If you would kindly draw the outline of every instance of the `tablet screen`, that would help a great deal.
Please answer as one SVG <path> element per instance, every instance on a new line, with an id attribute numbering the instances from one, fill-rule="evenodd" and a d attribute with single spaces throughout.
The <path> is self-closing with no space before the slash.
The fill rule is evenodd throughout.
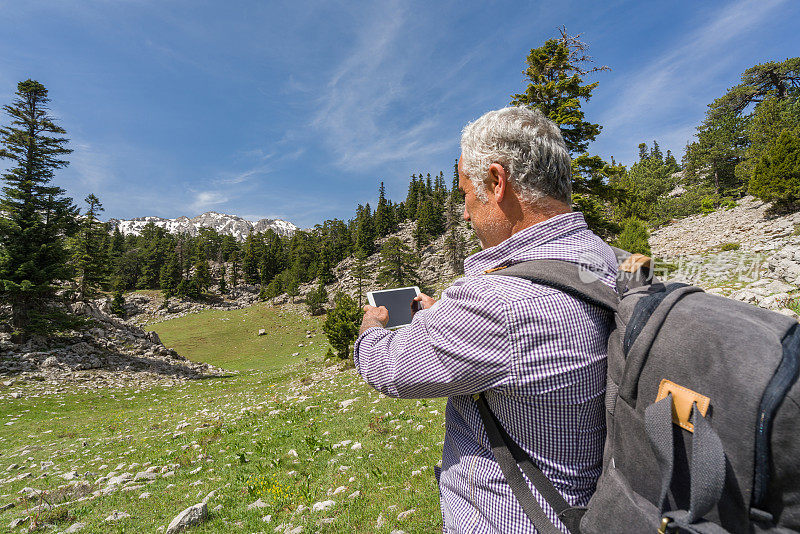
<path id="1" fill-rule="evenodd" d="M 412 319 L 412 313 L 411 304 L 415 296 L 419 295 L 419 290 L 416 286 L 403 288 L 370 292 L 368 296 L 373 306 L 385 306 L 389 313 L 389 320 L 386 326 L 388 328 L 392 328 L 406 325 L 411 323 Z"/>

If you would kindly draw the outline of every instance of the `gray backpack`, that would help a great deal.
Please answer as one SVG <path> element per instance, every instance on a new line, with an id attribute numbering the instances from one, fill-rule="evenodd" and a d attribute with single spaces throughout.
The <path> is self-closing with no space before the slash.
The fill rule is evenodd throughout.
<path id="1" fill-rule="evenodd" d="M 708 533 L 800 532 L 800 385 L 797 381 L 800 364 L 800 328 L 794 319 L 748 304 L 705 293 L 699 288 L 679 283 L 662 283 L 652 278 L 645 261 L 615 249 L 621 262 L 616 293 L 601 281 L 580 271 L 577 264 L 553 260 L 523 262 L 489 274 L 519 277 L 560 290 L 582 300 L 614 312 L 615 324 L 609 337 L 606 403 L 607 432 L 602 473 L 593 496 L 585 509 L 570 506 L 526 453 L 508 436 L 481 394 L 475 396 L 494 454 L 518 501 L 541 534 L 562 532 L 547 517 L 520 473 L 525 473 L 572 534 L 669 532 Z"/>

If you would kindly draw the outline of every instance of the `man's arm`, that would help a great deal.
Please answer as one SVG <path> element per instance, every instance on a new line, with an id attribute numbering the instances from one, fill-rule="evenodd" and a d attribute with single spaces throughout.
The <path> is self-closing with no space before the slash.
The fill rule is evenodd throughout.
<path id="1" fill-rule="evenodd" d="M 438 397 L 474 393 L 495 387 L 510 380 L 512 359 L 503 304 L 495 298 L 491 281 L 473 277 L 460 279 L 447 291 L 434 309 L 427 309 L 416 313 L 412 324 L 394 332 L 381 328 L 388 316 L 383 316 L 380 308 L 366 307 L 360 335 L 355 345 L 354 356 L 357 368 L 366 381 L 387 395 L 407 398 Z"/>

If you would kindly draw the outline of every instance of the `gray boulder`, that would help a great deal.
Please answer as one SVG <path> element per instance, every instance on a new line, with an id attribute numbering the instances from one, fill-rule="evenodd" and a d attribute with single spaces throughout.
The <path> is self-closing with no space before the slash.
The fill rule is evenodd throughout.
<path id="1" fill-rule="evenodd" d="M 207 520 L 208 516 L 208 512 L 206 503 L 199 503 L 184 510 L 175 517 L 167 527 L 165 534 L 174 534 L 182 531 L 190 527 L 201 523 Z"/>

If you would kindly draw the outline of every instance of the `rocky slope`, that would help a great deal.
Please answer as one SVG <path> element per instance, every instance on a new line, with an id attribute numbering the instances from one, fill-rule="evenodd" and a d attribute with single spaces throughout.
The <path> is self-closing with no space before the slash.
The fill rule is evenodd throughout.
<path id="1" fill-rule="evenodd" d="M 198 235 L 200 228 L 212 228 L 222 235 L 231 235 L 242 242 L 250 232 L 264 232 L 271 229 L 281 236 L 289 236 L 299 229 L 292 223 L 279 219 L 264 219 L 254 222 L 246 220 L 240 217 L 213 212 L 207 212 L 194 218 L 182 217 L 174 219 L 166 219 L 152 216 L 135 218 L 130 220 L 109 219 L 109 223 L 114 227 L 118 228 L 123 235 L 139 235 L 144 227 L 151 222 L 157 226 L 167 229 L 171 233 L 187 233 L 193 236 Z"/>
<path id="2" fill-rule="evenodd" d="M 21 345 L 13 343 L 11 333 L 0 332 L 0 376 L 39 382 L 44 393 L 52 393 L 76 389 L 66 383 L 79 383 L 78 387 L 127 386 L 146 387 L 151 384 L 222 375 L 227 372 L 209 365 L 189 361 L 163 345 L 155 332 L 149 332 L 110 315 L 96 303 L 79 302 L 71 305 L 71 312 L 87 320 L 89 328 L 82 331 L 67 332 L 53 338 L 35 337 Z"/>
<path id="3" fill-rule="evenodd" d="M 438 294 L 452 282 L 459 275 L 446 260 L 444 253 L 445 235 L 440 236 L 419 252 L 420 263 L 417 267 L 421 288 L 426 289 L 432 294 Z M 366 303 L 366 292 L 381 289 L 377 279 L 380 263 L 380 245 L 392 236 L 399 237 L 410 249 L 415 250 L 413 234 L 416 222 L 404 222 L 396 232 L 376 241 L 378 251 L 367 258 L 365 262 L 369 274 L 363 283 L 363 299 Z M 356 261 L 352 256 L 345 259 L 332 269 L 335 279 L 331 284 L 326 285 L 326 290 L 329 296 L 329 304 L 333 305 L 333 300 L 337 292 L 342 291 L 358 301 L 358 283 L 351 271 Z M 315 283 L 302 285 L 299 289 L 299 296 L 292 300 L 284 294 L 270 301 L 275 305 L 282 305 L 302 303 L 309 292 L 317 287 Z M 477 243 L 474 232 L 463 220 L 458 229 L 465 241 L 465 254 L 469 255 Z"/>
<path id="4" fill-rule="evenodd" d="M 800 212 L 781 216 L 767 216 L 768 205 L 752 197 L 744 197 L 735 208 L 718 210 L 706 216 L 696 215 L 677 221 L 653 232 L 650 239 L 650 245 L 654 256 L 664 259 L 676 268 L 672 272 L 659 274 L 668 279 L 696 284 L 709 292 L 751 303 L 795 317 L 796 313 L 791 308 L 798 295 L 800 280 Z"/>

